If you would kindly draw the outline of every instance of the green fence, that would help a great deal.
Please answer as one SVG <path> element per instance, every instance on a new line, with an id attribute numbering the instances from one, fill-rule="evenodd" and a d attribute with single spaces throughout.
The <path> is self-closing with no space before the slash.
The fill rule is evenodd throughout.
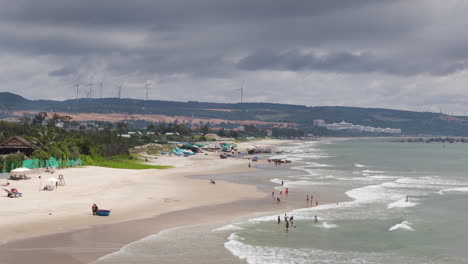
<path id="1" fill-rule="evenodd" d="M 24 167 L 30 169 L 41 168 L 45 168 L 49 167 L 50 168 L 54 167 L 59 168 L 67 167 L 80 166 L 82 165 L 82 160 L 79 158 L 74 160 L 72 159 L 63 160 L 52 157 L 48 160 L 44 160 L 34 159 L 23 160 L 22 165 L 23 166 L 19 166 L 12 164 L 11 168 L 7 168 L 7 165 L 5 161 L 4 164 L 4 168 L 3 172 L 7 172 L 12 170 L 18 167 Z"/>

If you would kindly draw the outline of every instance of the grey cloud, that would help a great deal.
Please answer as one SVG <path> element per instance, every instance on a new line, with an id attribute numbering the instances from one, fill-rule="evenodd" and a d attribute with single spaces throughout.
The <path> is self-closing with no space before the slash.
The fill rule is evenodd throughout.
<path id="1" fill-rule="evenodd" d="M 309 53 L 302 53 L 297 50 L 276 53 L 263 51 L 251 54 L 241 59 L 237 66 L 244 70 L 267 70 L 290 71 L 321 71 L 332 72 L 355 73 L 361 73 L 380 72 L 389 74 L 402 75 L 430 74 L 439 75 L 447 75 L 467 68 L 465 63 L 456 62 L 443 65 L 436 63 L 431 64 L 424 62 L 417 62 L 381 57 L 367 53 L 354 54 L 349 52 L 334 52 L 323 55 L 317 55 Z"/>
<path id="2" fill-rule="evenodd" d="M 0 78 L 10 85 L 30 96 L 40 98 L 45 95 L 44 89 L 36 90 L 38 86 L 49 87 L 48 97 L 67 98 L 72 93 L 51 87 L 70 87 L 77 78 L 94 74 L 105 77 L 108 83 L 128 82 L 128 88 L 143 89 L 145 80 L 158 79 L 159 95 L 165 99 L 231 100 L 233 90 L 245 79 L 247 83 L 246 95 L 251 100 L 306 104 L 352 104 L 356 106 L 393 106 L 408 108 L 430 102 L 448 103 L 447 98 L 436 95 L 446 91 L 455 96 L 465 96 L 461 83 L 467 79 L 463 74 L 468 65 L 467 2 L 457 1 L 354 0 L 302 0 L 294 1 L 250 0 L 158 0 L 79 0 L 0 0 L 0 57 L 5 61 L 14 61 L 13 66 L 0 69 Z M 294 86 L 287 95 L 283 95 L 283 86 Z M 381 85 L 377 87 L 368 83 L 369 78 L 377 80 Z M 409 96 L 421 96 L 421 101 L 407 100 Z M 110 84 L 108 94 L 115 97 L 115 91 Z M 144 95 L 144 90 L 135 90 L 135 94 Z M 8 76 L 32 76 L 27 79 Z M 336 98 L 337 92 L 346 97 Z M 303 80 L 303 75 L 313 76 Z M 462 105 L 457 100 L 452 103 Z"/>
<path id="3" fill-rule="evenodd" d="M 59 69 L 54 70 L 50 72 L 49 71 L 49 76 L 57 77 L 58 76 L 68 76 L 74 74 L 75 74 L 79 71 L 75 68 L 76 67 L 66 66 Z"/>

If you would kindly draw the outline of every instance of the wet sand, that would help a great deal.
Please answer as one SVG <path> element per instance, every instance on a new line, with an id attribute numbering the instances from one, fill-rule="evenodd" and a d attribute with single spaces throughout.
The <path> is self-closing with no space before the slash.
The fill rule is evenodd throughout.
<path id="1" fill-rule="evenodd" d="M 279 167 L 255 164 L 258 168 L 254 172 L 216 175 L 217 183 L 214 188 L 228 181 L 232 183 L 248 184 L 255 186 L 264 193 L 263 198 L 251 199 L 244 199 L 219 205 L 212 205 L 175 211 L 148 218 L 118 223 L 104 224 L 68 232 L 47 235 L 8 242 L 0 246 L 0 263 L 4 264 L 39 263 L 90 263 L 101 257 L 116 251 L 130 243 L 169 228 L 198 225 L 202 226 L 225 223 L 241 218 L 284 213 L 293 209 L 306 207 L 305 193 L 292 193 L 283 196 L 282 201 L 279 205 L 273 202 L 271 192 L 277 185 L 268 180 L 273 178 L 282 177 L 300 172 L 293 170 L 288 166 Z M 320 203 L 342 201 L 346 199 L 345 195 L 340 193 L 325 193 L 320 195 Z M 205 179 L 213 178 L 213 174 L 203 176 L 193 176 L 190 178 Z M 234 262 L 235 258 L 229 259 L 230 253 L 224 252 L 228 258 L 224 263 Z M 224 249 L 222 244 L 217 246 L 220 251 Z M 199 263 L 207 262 L 206 258 L 204 261 Z"/>

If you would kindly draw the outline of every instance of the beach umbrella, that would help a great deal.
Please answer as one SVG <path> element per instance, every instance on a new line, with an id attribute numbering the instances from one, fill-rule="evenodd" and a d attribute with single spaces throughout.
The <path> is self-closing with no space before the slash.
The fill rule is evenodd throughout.
<path id="1" fill-rule="evenodd" d="M 11 171 L 12 172 L 25 172 L 30 171 L 30 169 L 23 167 L 19 167 L 21 168 L 17 168 Z"/>
<path id="2" fill-rule="evenodd" d="M 51 177 L 46 180 L 49 182 L 58 182 L 59 180 L 58 179 L 54 177 Z"/>

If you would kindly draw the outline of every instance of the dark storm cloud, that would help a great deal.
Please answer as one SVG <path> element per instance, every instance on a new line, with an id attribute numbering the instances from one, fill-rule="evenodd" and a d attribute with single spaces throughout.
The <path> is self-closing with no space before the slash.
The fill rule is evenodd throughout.
<path id="1" fill-rule="evenodd" d="M 111 83 L 125 83 L 136 97 L 146 81 L 153 80 L 165 92 L 157 94 L 165 99 L 228 100 L 244 78 L 253 91 L 246 90 L 246 96 L 252 96 L 251 100 L 270 101 L 281 98 L 281 102 L 305 104 L 345 104 L 347 99 L 335 97 L 338 92 L 355 104 L 370 106 L 394 105 L 408 109 L 410 104 L 421 105 L 427 102 L 433 105 L 444 91 L 456 96 L 464 93 L 464 72 L 468 66 L 468 19 L 466 15 L 468 2 L 453 0 L 442 1 L 432 0 L 415 1 L 397 0 L 308 0 L 286 1 L 262 0 L 78 0 L 0 0 L 0 59 L 11 62 L 0 70 L 0 78 L 11 87 L 35 97 L 70 98 L 70 90 L 39 89 L 41 82 L 43 87 L 70 87 L 78 78 L 85 79 L 92 75 Z M 291 83 L 291 92 L 286 97 L 282 93 L 282 88 Z M 404 99 L 420 95 L 418 100 Z M 441 98 L 440 103 L 449 103 Z M 313 85 L 316 89 L 305 89 Z"/>
<path id="2" fill-rule="evenodd" d="M 92 55 L 105 61 L 107 68 L 118 73 L 130 72 L 181 73 L 218 77 L 234 70 L 237 63 L 227 58 L 249 53 L 239 64 L 241 70 L 286 70 L 301 71 L 314 70 L 336 72 L 370 72 L 377 71 L 392 74 L 410 75 L 426 72 L 452 72 L 453 65 L 448 65 L 445 70 L 434 69 L 417 69 L 416 65 L 397 65 L 375 50 L 384 45 L 387 38 L 393 38 L 406 34 L 417 26 L 418 19 L 413 19 L 412 13 L 393 5 L 399 1 L 382 1 L 360 0 L 353 1 L 327 0 L 274 1 L 268 0 L 231 0 L 227 1 L 209 0 L 186 1 L 180 0 L 163 1 L 141 0 L 132 1 L 120 0 L 105 1 L 45 0 L 41 1 L 27 0 L 8 1 L 4 0 L 0 12 L 0 21 L 16 25 L 27 31 L 19 35 L 16 28 L 4 32 L 5 41 L 0 42 L 0 49 L 30 55 L 87 56 Z M 319 58 L 312 54 L 300 55 L 300 49 L 339 49 Z M 126 45 L 125 40 L 134 38 L 132 32 L 140 32 L 142 36 L 141 45 Z M 118 60 L 118 65 L 109 56 L 112 52 L 128 57 Z M 104 37 L 113 32 L 121 33 L 121 39 Z M 42 34 L 27 32 L 29 24 Z M 264 48 L 272 52 L 253 53 Z M 364 51 L 362 55 L 354 55 L 356 50 Z M 298 51 L 283 52 L 296 47 Z M 400 16 L 396 21 L 394 15 Z"/>
<path id="3" fill-rule="evenodd" d="M 466 63 L 462 63 L 456 62 L 445 65 L 436 64 L 429 66 L 428 64 L 417 62 L 395 60 L 391 58 L 380 58 L 369 53 L 355 54 L 347 52 L 335 52 L 320 56 L 308 53 L 303 54 L 296 50 L 278 53 L 263 51 L 249 55 L 240 60 L 238 65 L 241 69 L 248 70 L 266 70 L 289 71 L 322 71 L 333 72 L 358 73 L 379 72 L 397 75 L 410 75 L 423 74 L 444 75 L 451 74 L 466 68 Z"/>

